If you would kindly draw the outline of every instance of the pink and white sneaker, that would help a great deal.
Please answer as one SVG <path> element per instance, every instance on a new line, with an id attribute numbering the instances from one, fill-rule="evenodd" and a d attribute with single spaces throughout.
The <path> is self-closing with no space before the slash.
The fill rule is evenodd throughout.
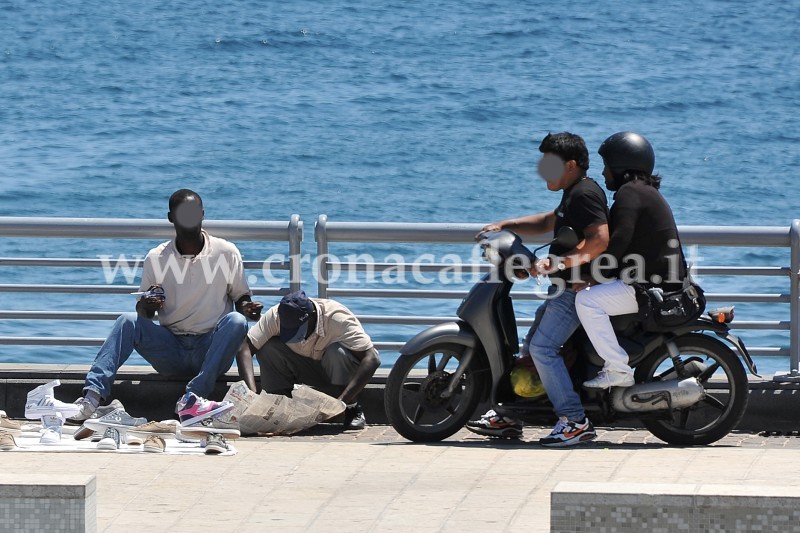
<path id="1" fill-rule="evenodd" d="M 206 419 L 215 418 L 233 409 L 234 404 L 228 401 L 216 402 L 205 399 L 191 392 L 187 392 L 178 402 L 176 406 L 176 412 L 179 416 L 181 426 L 187 426 Z"/>

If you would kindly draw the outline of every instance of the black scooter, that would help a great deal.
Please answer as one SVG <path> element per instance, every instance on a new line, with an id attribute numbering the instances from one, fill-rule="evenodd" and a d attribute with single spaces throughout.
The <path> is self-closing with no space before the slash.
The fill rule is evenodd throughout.
<path id="1" fill-rule="evenodd" d="M 457 310 L 459 321 L 440 324 L 422 331 L 405 344 L 388 378 L 385 391 L 385 408 L 391 424 L 404 437 L 413 441 L 438 441 L 453 435 L 473 416 L 479 403 L 487 399 L 498 414 L 537 424 L 550 424 L 554 419 L 552 407 L 546 397 L 531 400 L 514 395 L 509 378 L 519 348 L 516 322 L 510 292 L 514 278 L 524 276 L 525 267 L 536 263 L 536 251 L 555 243 L 570 249 L 579 240 L 572 228 L 563 228 L 555 240 L 530 252 L 515 233 L 506 230 L 485 234 L 480 242 L 483 254 L 494 266 L 469 292 Z M 747 374 L 741 360 L 721 338 L 730 343 L 754 375 L 757 370 L 742 341 L 730 333 L 728 324 L 733 318 L 732 308 L 722 308 L 667 333 L 644 332 L 636 314 L 613 317 L 612 321 L 621 344 L 628 352 L 636 383 L 632 387 L 603 390 L 581 388 L 581 382 L 595 374 L 604 363 L 580 329 L 572 339 L 579 352 L 578 363 L 571 368 L 571 375 L 588 415 L 594 422 L 609 422 L 626 418 L 639 418 L 648 430 L 667 443 L 681 445 L 702 445 L 717 441 L 734 429 L 743 416 L 748 398 Z"/>

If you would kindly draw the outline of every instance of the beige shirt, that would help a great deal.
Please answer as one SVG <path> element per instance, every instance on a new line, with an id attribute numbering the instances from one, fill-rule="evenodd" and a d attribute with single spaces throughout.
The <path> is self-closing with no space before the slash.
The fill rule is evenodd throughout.
<path id="1" fill-rule="evenodd" d="M 165 293 L 164 307 L 158 312 L 159 323 L 177 335 L 202 334 L 212 330 L 223 316 L 232 311 L 234 302 L 251 292 L 245 279 L 241 255 L 235 245 L 223 239 L 214 237 L 203 230 L 204 246 L 201 252 L 195 256 L 180 255 L 174 240 L 168 241 L 149 251 L 145 259 L 141 285 L 143 291 L 156 284 L 163 286 Z"/>
<path id="2" fill-rule="evenodd" d="M 355 315 L 346 307 L 340 303 L 333 300 L 315 298 L 311 300 L 316 307 L 317 315 L 317 322 L 314 332 L 304 341 L 287 345 L 297 354 L 317 360 L 322 359 L 326 348 L 331 344 L 336 342 L 340 343 L 343 347 L 355 352 L 367 351 L 373 348 L 372 342 Z M 260 349 L 270 338 L 280 335 L 280 322 L 277 305 L 270 308 L 248 332 L 248 338 L 256 349 Z"/>

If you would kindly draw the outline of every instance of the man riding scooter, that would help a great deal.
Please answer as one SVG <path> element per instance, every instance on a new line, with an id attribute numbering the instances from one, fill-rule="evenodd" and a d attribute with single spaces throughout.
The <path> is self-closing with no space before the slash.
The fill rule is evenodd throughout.
<path id="1" fill-rule="evenodd" d="M 543 155 L 538 166 L 538 171 L 550 191 L 563 191 L 561 201 L 555 210 L 503 221 L 485 226 L 480 233 L 507 229 L 524 236 L 533 236 L 551 232 L 555 235 L 563 227 L 573 227 L 581 241 L 572 249 L 564 249 L 554 243 L 549 254 L 558 258 L 554 265 L 546 258 L 532 267 L 531 275 L 549 274 L 552 283 L 546 301 L 537 309 L 534 323 L 523 343 L 522 356 L 531 355 L 558 420 L 550 434 L 539 441 L 543 446 L 554 447 L 569 446 L 594 439 L 596 433 L 584 410 L 559 349 L 580 325 L 575 308 L 576 292 L 582 288 L 590 278 L 590 262 L 606 250 L 609 240 L 607 200 L 602 188 L 585 174 L 589 166 L 588 151 L 582 138 L 568 132 L 546 135 L 538 148 Z M 520 437 L 522 433 L 522 422 L 497 415 L 493 409 L 478 419 L 467 423 L 467 428 L 474 433 L 496 437 Z"/>

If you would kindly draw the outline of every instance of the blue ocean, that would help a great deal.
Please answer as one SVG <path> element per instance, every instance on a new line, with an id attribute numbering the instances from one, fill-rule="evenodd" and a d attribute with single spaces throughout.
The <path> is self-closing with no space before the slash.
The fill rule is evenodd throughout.
<path id="1" fill-rule="evenodd" d="M 584 136 L 592 156 L 590 176 L 600 178 L 602 164 L 595 150 L 611 132 L 633 129 L 647 136 L 655 148 L 664 191 L 680 225 L 787 226 L 800 215 L 796 173 L 800 163 L 800 11 L 794 2 L 685 1 L 606 3 L 585 1 L 539 4 L 504 1 L 349 2 L 163 1 L 54 3 L 31 0 L 0 0 L 0 216 L 165 218 L 170 192 L 188 187 L 202 194 L 208 219 L 286 220 L 296 212 L 305 222 L 304 253 L 314 254 L 313 223 L 321 213 L 336 221 L 448 222 L 481 224 L 554 208 L 560 195 L 547 192 L 536 171 L 538 141 L 549 132 L 570 131 Z M 143 254 L 160 240 L 119 243 L 100 240 L 1 238 L 0 257 L 96 257 L 101 254 Z M 133 296 L 0 293 L 0 309 L 116 311 L 133 310 Z M 784 248 L 700 248 L 690 252 L 697 265 L 788 266 L 789 254 Z M 105 337 L 111 325 L 106 321 L 63 322 L 0 320 L 0 337 L 37 335 Z M 342 301 L 359 314 L 454 315 L 457 300 L 386 300 L 355 298 Z M 98 270 L 0 267 L 0 284 L 39 282 L 105 284 Z M 0 362 L 90 363 L 96 348 L 0 346 Z M 707 292 L 787 293 L 787 278 L 728 278 L 705 280 Z M 745 304 L 736 309 L 741 320 L 788 320 L 788 304 Z M 384 255 L 450 252 L 448 247 L 367 245 L 342 249 Z M 788 346 L 788 332 L 739 331 L 751 346 Z M 367 330 L 384 341 L 405 341 L 422 326 L 391 327 L 374 324 Z M 281 249 L 257 243 L 240 243 L 246 259 L 259 260 Z M 788 370 L 788 357 L 759 361 L 762 371 Z M 519 317 L 531 317 L 535 304 L 526 300 L 516 304 Z M 304 273 L 304 287 L 313 295 L 317 284 Z"/>

